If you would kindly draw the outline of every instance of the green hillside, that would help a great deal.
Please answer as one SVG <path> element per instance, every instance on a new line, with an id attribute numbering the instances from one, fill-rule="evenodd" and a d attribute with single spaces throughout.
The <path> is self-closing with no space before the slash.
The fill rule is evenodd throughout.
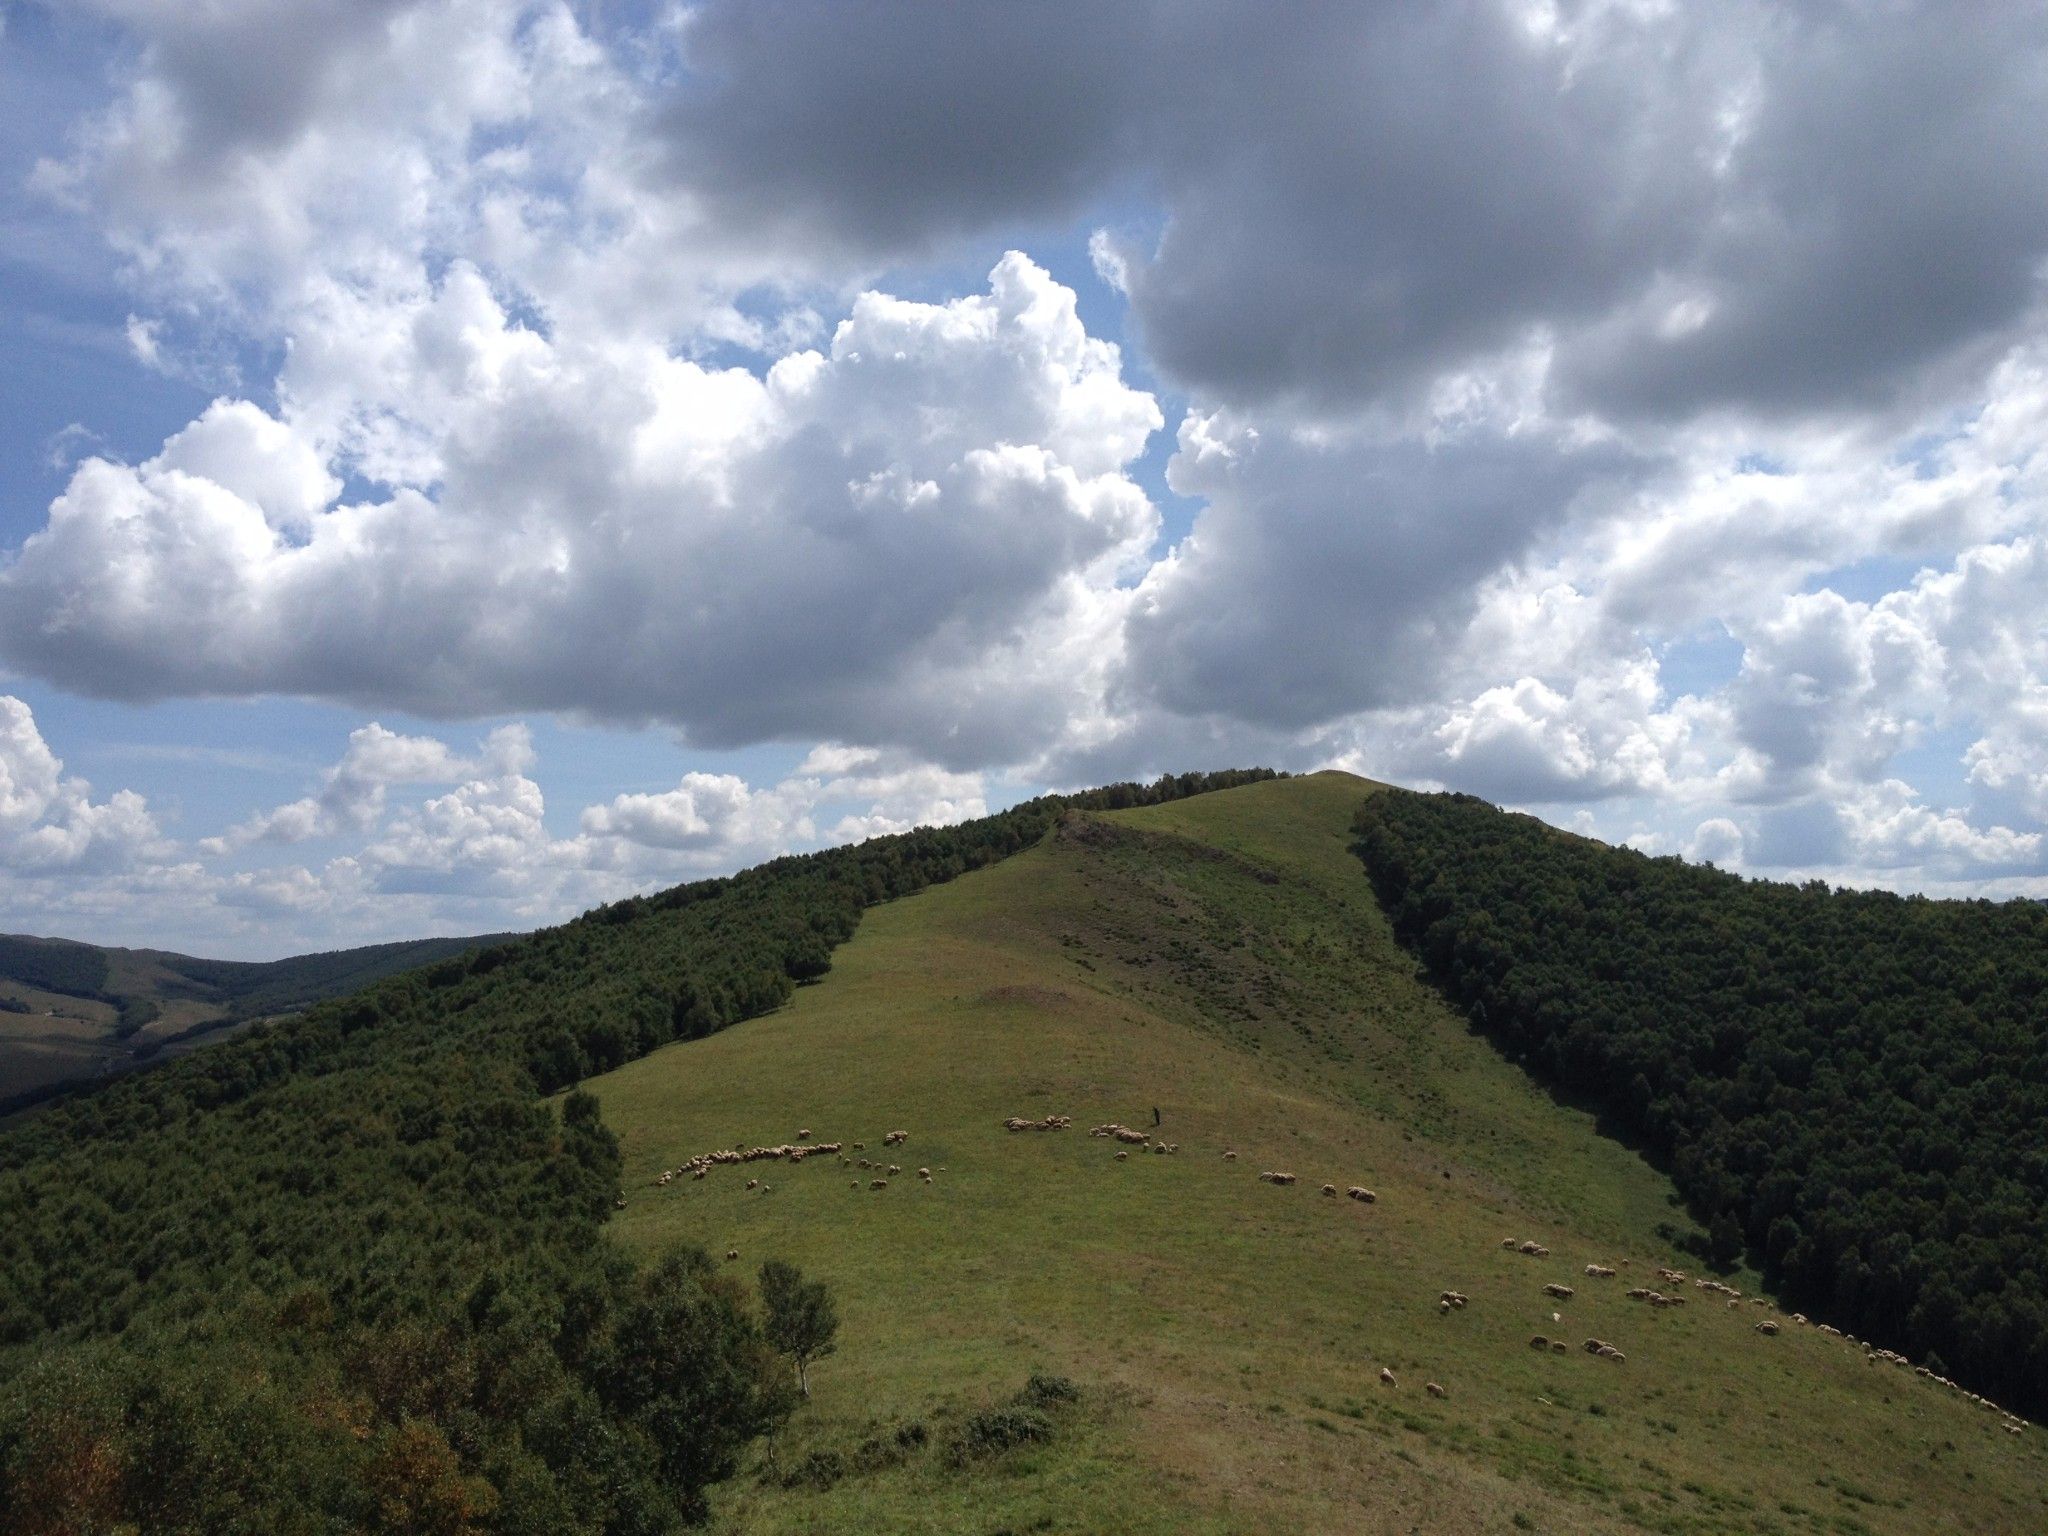
<path id="1" fill-rule="evenodd" d="M 2036 1431 L 1775 1309 L 1656 1273 L 1712 1246 L 1666 1177 L 1545 1090 L 1452 1007 L 1397 937 L 1353 845 L 1360 805 L 1405 798 L 1351 777 L 1222 774 L 1043 799 L 976 821 L 793 858 L 602 908 L 560 927 L 438 962 L 60 1103 L 0 1135 L 0 1535 L 78 1531 L 654 1535 L 698 1518 L 723 1531 L 2035 1531 L 2048 1526 L 2048 1459 Z M 823 1283 L 843 1323 L 799 1404 L 769 1298 L 799 1292 L 772 1260 Z M 795 1141 L 840 1152 L 711 1163 Z M 1629 1298 L 1654 1285 L 1684 1305 Z"/>
<path id="2" fill-rule="evenodd" d="M 1040 847 L 869 913 L 823 979 L 776 1013 L 656 1053 L 588 1083 L 623 1150 L 627 1203 L 610 1224 L 614 1239 L 649 1255 L 680 1239 L 738 1255 L 734 1270 L 783 1257 L 828 1282 L 843 1314 L 838 1353 L 812 1369 L 814 1400 L 714 1501 L 714 1527 L 739 1531 L 1489 1531 L 2022 1532 L 2048 1528 L 2048 1463 L 2038 1430 L 2007 1434 L 1998 1414 L 1775 1310 L 1655 1277 L 1703 1242 L 1668 1180 L 1532 1084 L 1415 973 L 1349 847 L 1364 782 L 1327 773 L 1105 815 L 1069 813 Z M 714 1148 L 787 1142 L 804 1129 L 850 1155 L 724 1168 L 658 1185 L 658 1175 Z M 1070 1379 L 1080 1398 L 1048 1410 L 1010 1405 L 1035 1371 Z M 1178 1144 L 1171 1156 L 1119 1150 L 1088 1128 L 1112 1120 Z M 1017 1422 L 1050 1436 L 998 1454 L 971 1454 L 988 1424 Z M 1071 1130 L 1005 1132 L 1006 1117 L 1072 1116 Z M 1625 1297 L 1646 1284 L 1686 1296 L 1668 1310 Z M 1625 1363 L 1586 1354 L 1586 1338 L 1611 1342 Z M 1548 1258 L 1508 1251 L 1502 1240 L 1539 1240 Z M 1292 1187 L 1260 1182 L 1262 1169 L 1295 1173 Z"/>
<path id="3" fill-rule="evenodd" d="M 58 1103 L 0 1137 L 0 1532 L 405 1533 L 655 1536 L 701 1514 L 706 1496 L 793 1407 L 771 1303 L 811 1295 L 808 1282 L 745 1284 L 687 1245 L 638 1263 L 605 1233 L 621 1177 L 616 1143 L 587 1093 L 550 1108 L 541 1095 L 654 1050 L 773 1010 L 822 974 L 869 907 L 945 882 L 1038 844 L 1066 810 L 1153 804 L 1271 776 L 1258 772 L 1173 777 L 1028 802 L 987 818 L 799 856 L 600 908 L 560 927 L 434 964 Z"/>

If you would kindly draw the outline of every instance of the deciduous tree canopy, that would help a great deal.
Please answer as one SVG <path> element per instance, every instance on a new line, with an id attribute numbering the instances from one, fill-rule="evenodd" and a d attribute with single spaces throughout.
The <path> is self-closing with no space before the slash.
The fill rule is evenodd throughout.
<path id="1" fill-rule="evenodd" d="M 1469 797 L 1386 792 L 1370 798 L 1357 817 L 1358 848 L 1400 935 L 1506 1051 L 1599 1106 L 1668 1166 L 1726 1258 L 1747 1247 L 1791 1302 L 1924 1361 L 2017 1409 L 2048 1410 L 2048 1142 L 2048 909 L 2030 902 L 1945 901 L 1758 881 L 1575 838 Z"/>

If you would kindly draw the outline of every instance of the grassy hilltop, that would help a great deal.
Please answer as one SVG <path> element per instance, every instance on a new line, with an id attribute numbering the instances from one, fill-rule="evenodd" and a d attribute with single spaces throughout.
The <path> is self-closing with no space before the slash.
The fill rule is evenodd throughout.
<path id="1" fill-rule="evenodd" d="M 623 1148 L 627 1202 L 611 1223 L 614 1239 L 649 1254 L 679 1239 L 738 1254 L 737 1270 L 780 1256 L 829 1282 L 843 1314 L 839 1353 L 813 1369 L 814 1400 L 759 1463 L 716 1495 L 714 1528 L 751 1531 L 1497 1531 L 2016 1532 L 2048 1529 L 2048 1460 L 2039 1430 L 2008 1436 L 1995 1415 L 1787 1317 L 1775 1339 L 1753 1331 L 1767 1311 L 1683 1286 L 1689 1305 L 1660 1311 L 1624 1298 L 1696 1237 L 1667 1180 L 1505 1062 L 1424 982 L 1392 935 L 1348 843 L 1364 780 L 1324 773 L 1111 814 L 1070 812 L 1040 847 L 868 913 L 825 977 L 776 1013 L 661 1051 L 588 1083 Z M 941 1452 L 971 1413 L 1008 1402 L 1034 1371 L 1071 1378 L 1081 1398 L 1048 1414 L 1052 1438 L 960 1466 Z M 882 1191 L 832 1157 L 725 1169 L 655 1187 L 657 1174 L 714 1147 L 788 1141 L 802 1127 L 904 1168 Z M 1113 1120 L 1151 1132 L 1155 1106 L 1177 1155 L 1115 1154 L 1088 1126 Z M 1007 1134 L 1005 1116 L 1072 1115 L 1072 1130 Z M 1321 1195 L 1324 1182 L 1376 1190 L 1373 1205 Z M 1585 1355 L 1585 1337 L 1613 1342 L 1626 1364 Z M 1503 1237 L 1546 1243 L 1548 1259 L 1503 1250 Z M 1532 1334 L 1568 1340 L 1568 1355 L 1530 1349 Z M 1265 1168 L 1297 1174 L 1292 1188 L 1259 1182 Z M 1471 1305 L 1441 1314 L 1446 1288 Z"/>

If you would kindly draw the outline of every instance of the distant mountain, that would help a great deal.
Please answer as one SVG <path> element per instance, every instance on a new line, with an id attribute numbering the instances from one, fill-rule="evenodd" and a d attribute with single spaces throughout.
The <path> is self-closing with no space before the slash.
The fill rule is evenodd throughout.
<path id="1" fill-rule="evenodd" d="M 164 951 L 123 949 L 27 935 L 0 935 L 0 1114 L 40 1100 L 77 1083 L 122 1072 L 202 1041 L 216 1040 L 257 1019 L 296 1011 L 312 1003 L 350 993 L 383 977 L 501 941 L 512 935 L 430 938 L 295 956 L 265 963 L 213 960 Z"/>

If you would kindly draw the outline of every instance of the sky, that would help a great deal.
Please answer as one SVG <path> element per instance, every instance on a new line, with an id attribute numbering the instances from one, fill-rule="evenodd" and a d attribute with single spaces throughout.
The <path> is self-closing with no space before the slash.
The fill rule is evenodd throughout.
<path id="1" fill-rule="evenodd" d="M 986 6 L 853 0 L 0 0 L 0 929 L 249 959 L 427 934 L 510 930 L 780 853 L 980 814 L 1042 790 L 1253 763 L 1467 791 L 1609 840 L 1764 877 L 2000 898 L 2048 893 L 2048 11 L 1871 0 L 1392 3 L 1289 9 L 1226 0 Z"/>

